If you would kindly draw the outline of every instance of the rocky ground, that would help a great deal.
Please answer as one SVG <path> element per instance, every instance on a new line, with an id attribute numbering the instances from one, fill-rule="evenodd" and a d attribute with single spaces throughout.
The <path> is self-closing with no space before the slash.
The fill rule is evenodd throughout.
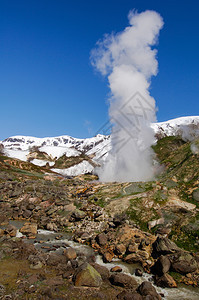
<path id="1" fill-rule="evenodd" d="M 1 155 L 0 160 L 0 271 L 1 275 L 0 284 L 0 299 L 77 299 L 81 297 L 87 299 L 161 299 L 161 295 L 158 294 L 150 282 L 145 282 L 139 285 L 134 278 L 122 272 L 121 267 L 117 266 L 110 271 L 105 267 L 96 263 L 95 256 L 85 256 L 72 248 L 67 243 L 63 244 L 58 254 L 54 252 L 56 245 L 49 248 L 45 246 L 39 251 L 32 242 L 37 236 L 38 229 L 52 230 L 56 232 L 58 240 L 64 232 L 69 233 L 74 241 L 92 246 L 95 253 L 99 253 L 105 263 L 110 262 L 117 258 L 128 264 L 138 264 L 136 271 L 136 276 L 141 276 L 143 271 L 154 275 L 154 281 L 157 286 L 175 288 L 180 282 L 193 287 L 199 286 L 199 259 L 198 250 L 199 216 L 198 212 L 199 194 L 198 180 L 199 168 L 198 151 L 192 151 L 193 145 L 197 147 L 198 142 L 186 143 L 179 138 L 173 137 L 166 137 L 159 141 L 155 147 L 158 175 L 156 180 L 151 182 L 129 183 L 100 183 L 94 175 L 84 175 L 73 178 L 64 178 L 46 169 L 24 162 Z M 20 237 L 16 228 L 10 224 L 10 220 L 21 220 Z"/>

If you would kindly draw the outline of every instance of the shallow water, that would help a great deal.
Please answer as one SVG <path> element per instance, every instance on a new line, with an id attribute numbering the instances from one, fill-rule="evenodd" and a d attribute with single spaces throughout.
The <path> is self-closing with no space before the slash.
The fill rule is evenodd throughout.
<path id="1" fill-rule="evenodd" d="M 123 272 L 131 276 L 140 284 L 146 280 L 153 282 L 152 275 L 144 272 L 142 277 L 138 277 L 134 275 L 135 269 L 139 267 L 141 268 L 139 264 L 128 264 L 117 259 L 114 260 L 110 263 L 104 263 L 100 255 L 96 254 L 92 248 L 86 245 L 80 244 L 76 242 L 72 241 L 72 235 L 69 233 L 57 233 L 52 231 L 44 230 L 39 229 L 36 239 L 24 240 L 30 243 L 34 243 L 35 247 L 44 251 L 56 252 L 57 253 L 62 253 L 65 247 L 73 247 L 77 252 L 80 256 L 79 260 L 84 260 L 84 258 L 95 255 L 96 259 L 96 263 L 104 266 L 108 268 L 109 270 L 116 265 L 122 268 Z M 199 300 L 199 288 L 188 287 L 182 284 L 177 288 L 174 289 L 155 287 L 158 292 L 164 294 L 165 297 L 162 299 L 171 300 Z M 9 223 L 13 225 L 18 229 L 22 227 L 25 222 L 21 221 L 16 221 L 14 220 Z"/>

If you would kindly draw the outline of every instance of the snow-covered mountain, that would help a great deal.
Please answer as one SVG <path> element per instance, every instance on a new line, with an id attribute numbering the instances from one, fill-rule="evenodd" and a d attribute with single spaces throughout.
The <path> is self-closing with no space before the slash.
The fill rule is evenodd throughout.
<path id="1" fill-rule="evenodd" d="M 4 151 L 7 156 L 19 159 L 23 161 L 28 161 L 36 165 L 42 166 L 46 166 L 52 170 L 63 175 L 72 176 L 92 172 L 97 165 L 106 158 L 107 155 L 111 148 L 111 137 L 99 134 L 92 138 L 80 139 L 71 137 L 66 135 L 57 137 L 52 137 L 40 138 L 25 136 L 16 136 L 10 137 L 1 142 L 4 148 Z M 191 140 L 198 136 L 199 136 L 199 116 L 195 116 L 191 117 L 183 117 L 163 122 L 150 124 L 153 130 L 157 139 L 167 136 L 180 136 L 186 140 Z"/>
<path id="2" fill-rule="evenodd" d="M 154 130 L 156 138 L 160 139 L 167 136 L 181 136 L 183 140 L 189 141 L 194 139 L 194 138 L 199 136 L 199 116 L 191 116 L 187 117 L 183 117 L 174 119 L 168 121 L 155 123 L 151 124 L 151 126 Z"/>

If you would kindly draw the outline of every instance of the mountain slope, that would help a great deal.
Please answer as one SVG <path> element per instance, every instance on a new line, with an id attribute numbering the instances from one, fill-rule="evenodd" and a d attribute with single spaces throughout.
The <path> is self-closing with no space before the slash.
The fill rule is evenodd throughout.
<path id="1" fill-rule="evenodd" d="M 111 149 L 111 137 L 99 134 L 92 138 L 82 139 L 74 138 L 66 135 L 57 137 L 53 137 L 39 138 L 27 136 L 16 136 L 10 137 L 1 142 L 1 148 L 3 148 L 6 155 L 13 158 L 19 159 L 23 161 L 28 161 L 39 166 L 46 166 L 56 172 L 65 175 L 73 176 L 90 172 L 92 172 L 96 166 L 100 164 L 100 162 L 106 159 L 108 153 Z M 164 137 L 171 136 L 179 136 L 186 141 L 192 140 L 198 136 L 199 136 L 199 116 L 195 116 L 191 117 L 184 117 L 171 120 L 164 122 L 150 124 L 154 131 L 155 136 L 158 140 Z"/>

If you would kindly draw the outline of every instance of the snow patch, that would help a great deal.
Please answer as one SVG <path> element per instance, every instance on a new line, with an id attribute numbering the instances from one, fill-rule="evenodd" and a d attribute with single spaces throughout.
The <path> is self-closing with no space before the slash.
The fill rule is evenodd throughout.
<path id="1" fill-rule="evenodd" d="M 53 171 L 60 174 L 64 176 L 76 176 L 87 173 L 92 172 L 94 168 L 89 162 L 84 160 L 80 163 L 76 165 L 66 169 L 52 169 L 52 171 Z"/>

